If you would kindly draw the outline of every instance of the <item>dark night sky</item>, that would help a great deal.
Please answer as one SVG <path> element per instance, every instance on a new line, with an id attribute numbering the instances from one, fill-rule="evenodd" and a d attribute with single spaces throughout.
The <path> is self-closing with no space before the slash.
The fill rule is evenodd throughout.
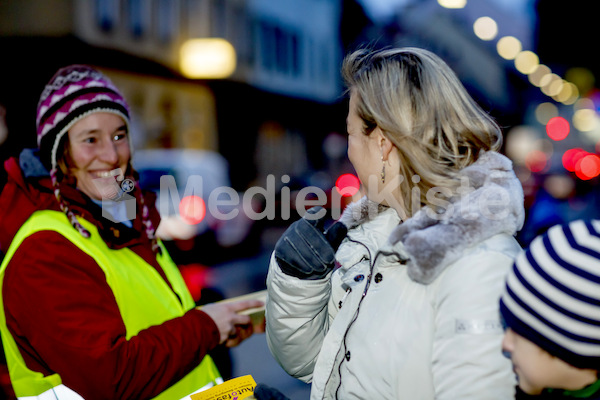
<path id="1" fill-rule="evenodd" d="M 539 0 L 535 3 L 538 14 L 537 33 L 537 52 L 541 60 L 547 65 L 558 72 L 571 67 L 585 67 L 591 70 L 596 77 L 596 88 L 600 83 L 600 53 L 598 49 L 598 43 L 600 23 L 600 14 L 597 10 L 597 0 Z"/>

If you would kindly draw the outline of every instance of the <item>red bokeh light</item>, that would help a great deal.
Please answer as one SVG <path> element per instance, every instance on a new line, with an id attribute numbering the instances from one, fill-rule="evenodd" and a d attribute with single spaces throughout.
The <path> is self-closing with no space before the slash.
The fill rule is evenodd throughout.
<path id="1" fill-rule="evenodd" d="M 526 156 L 525 163 L 528 169 L 532 172 L 541 172 L 547 167 L 548 159 L 545 153 L 539 150 L 533 150 Z"/>
<path id="2" fill-rule="evenodd" d="M 355 195 L 359 191 L 360 187 L 360 182 L 358 178 L 352 174 L 348 173 L 340 176 L 336 181 L 336 189 L 343 197 L 347 197 Z"/>
<path id="3" fill-rule="evenodd" d="M 575 172 L 577 177 L 583 180 L 588 180 L 594 178 L 600 174 L 600 157 L 594 154 L 587 154 L 577 162 L 576 168 Z"/>
<path id="4" fill-rule="evenodd" d="M 184 222 L 188 224 L 193 225 L 200 223 L 204 218 L 206 214 L 206 208 L 204 200 L 200 196 L 191 195 L 183 198 L 179 205 L 179 211 L 180 215 Z"/>
<path id="5" fill-rule="evenodd" d="M 207 276 L 207 267 L 199 264 L 190 264 L 178 266 L 185 283 L 193 298 L 196 302 L 200 300 L 201 296 L 202 289 L 207 286 L 206 280 L 207 282 L 206 274 Z"/>
<path id="6" fill-rule="evenodd" d="M 565 139 L 568 135 L 570 131 L 570 124 L 565 118 L 561 117 L 552 117 L 546 125 L 546 131 L 551 140 L 559 141 Z"/>
<path id="7" fill-rule="evenodd" d="M 565 151 L 562 157 L 562 163 L 565 169 L 571 172 L 575 172 L 577 163 L 582 158 L 589 154 L 588 152 L 580 148 L 573 148 Z"/>

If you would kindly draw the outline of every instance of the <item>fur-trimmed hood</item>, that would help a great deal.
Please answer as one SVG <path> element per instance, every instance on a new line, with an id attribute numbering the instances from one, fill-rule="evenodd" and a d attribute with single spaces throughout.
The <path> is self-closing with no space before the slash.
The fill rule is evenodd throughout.
<path id="1" fill-rule="evenodd" d="M 451 198 L 449 202 L 439 202 L 437 211 L 428 206 L 423 208 L 393 230 L 386 244 L 381 248 L 381 252 L 397 254 L 402 263 L 406 263 L 409 275 L 414 281 L 425 284 L 431 283 L 446 267 L 460 258 L 466 249 L 495 235 L 503 233 L 514 235 L 522 228 L 524 221 L 524 199 L 522 187 L 512 168 L 512 162 L 506 157 L 496 152 L 481 152 L 477 161 L 460 172 L 461 186 L 458 194 Z M 340 219 L 349 229 L 363 223 L 379 213 L 383 207 L 365 198 L 347 207 Z"/>

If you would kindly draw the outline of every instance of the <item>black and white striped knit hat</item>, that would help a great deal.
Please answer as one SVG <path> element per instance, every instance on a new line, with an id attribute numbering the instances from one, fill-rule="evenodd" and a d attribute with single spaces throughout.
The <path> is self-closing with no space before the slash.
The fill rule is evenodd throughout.
<path id="1" fill-rule="evenodd" d="M 507 325 L 518 334 L 528 339 L 549 353 L 579 368 L 588 368 L 600 370 L 600 220 L 583 221 L 578 220 L 567 224 L 554 226 L 543 235 L 536 238 L 526 250 L 519 255 L 507 277 L 505 289 L 500 301 L 500 310 Z"/>

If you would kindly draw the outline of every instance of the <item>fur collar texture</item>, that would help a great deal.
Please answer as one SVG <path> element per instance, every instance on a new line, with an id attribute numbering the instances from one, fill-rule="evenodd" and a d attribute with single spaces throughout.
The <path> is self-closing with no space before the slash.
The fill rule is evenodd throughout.
<path id="1" fill-rule="evenodd" d="M 460 172 L 461 186 L 458 193 L 447 202 L 440 202 L 436 211 L 428 206 L 423 208 L 393 230 L 386 244 L 381 248 L 381 252 L 392 253 L 398 256 L 401 263 L 407 265 L 409 275 L 414 281 L 425 284 L 431 283 L 446 267 L 460 258 L 466 249 L 500 233 L 514 235 L 522 228 L 524 220 L 524 200 L 522 187 L 512 168 L 512 163 L 507 157 L 495 152 L 481 152 L 477 161 Z M 340 219 L 348 228 L 359 225 L 377 215 L 385 207 L 372 202 L 365 197 L 346 208 Z"/>

